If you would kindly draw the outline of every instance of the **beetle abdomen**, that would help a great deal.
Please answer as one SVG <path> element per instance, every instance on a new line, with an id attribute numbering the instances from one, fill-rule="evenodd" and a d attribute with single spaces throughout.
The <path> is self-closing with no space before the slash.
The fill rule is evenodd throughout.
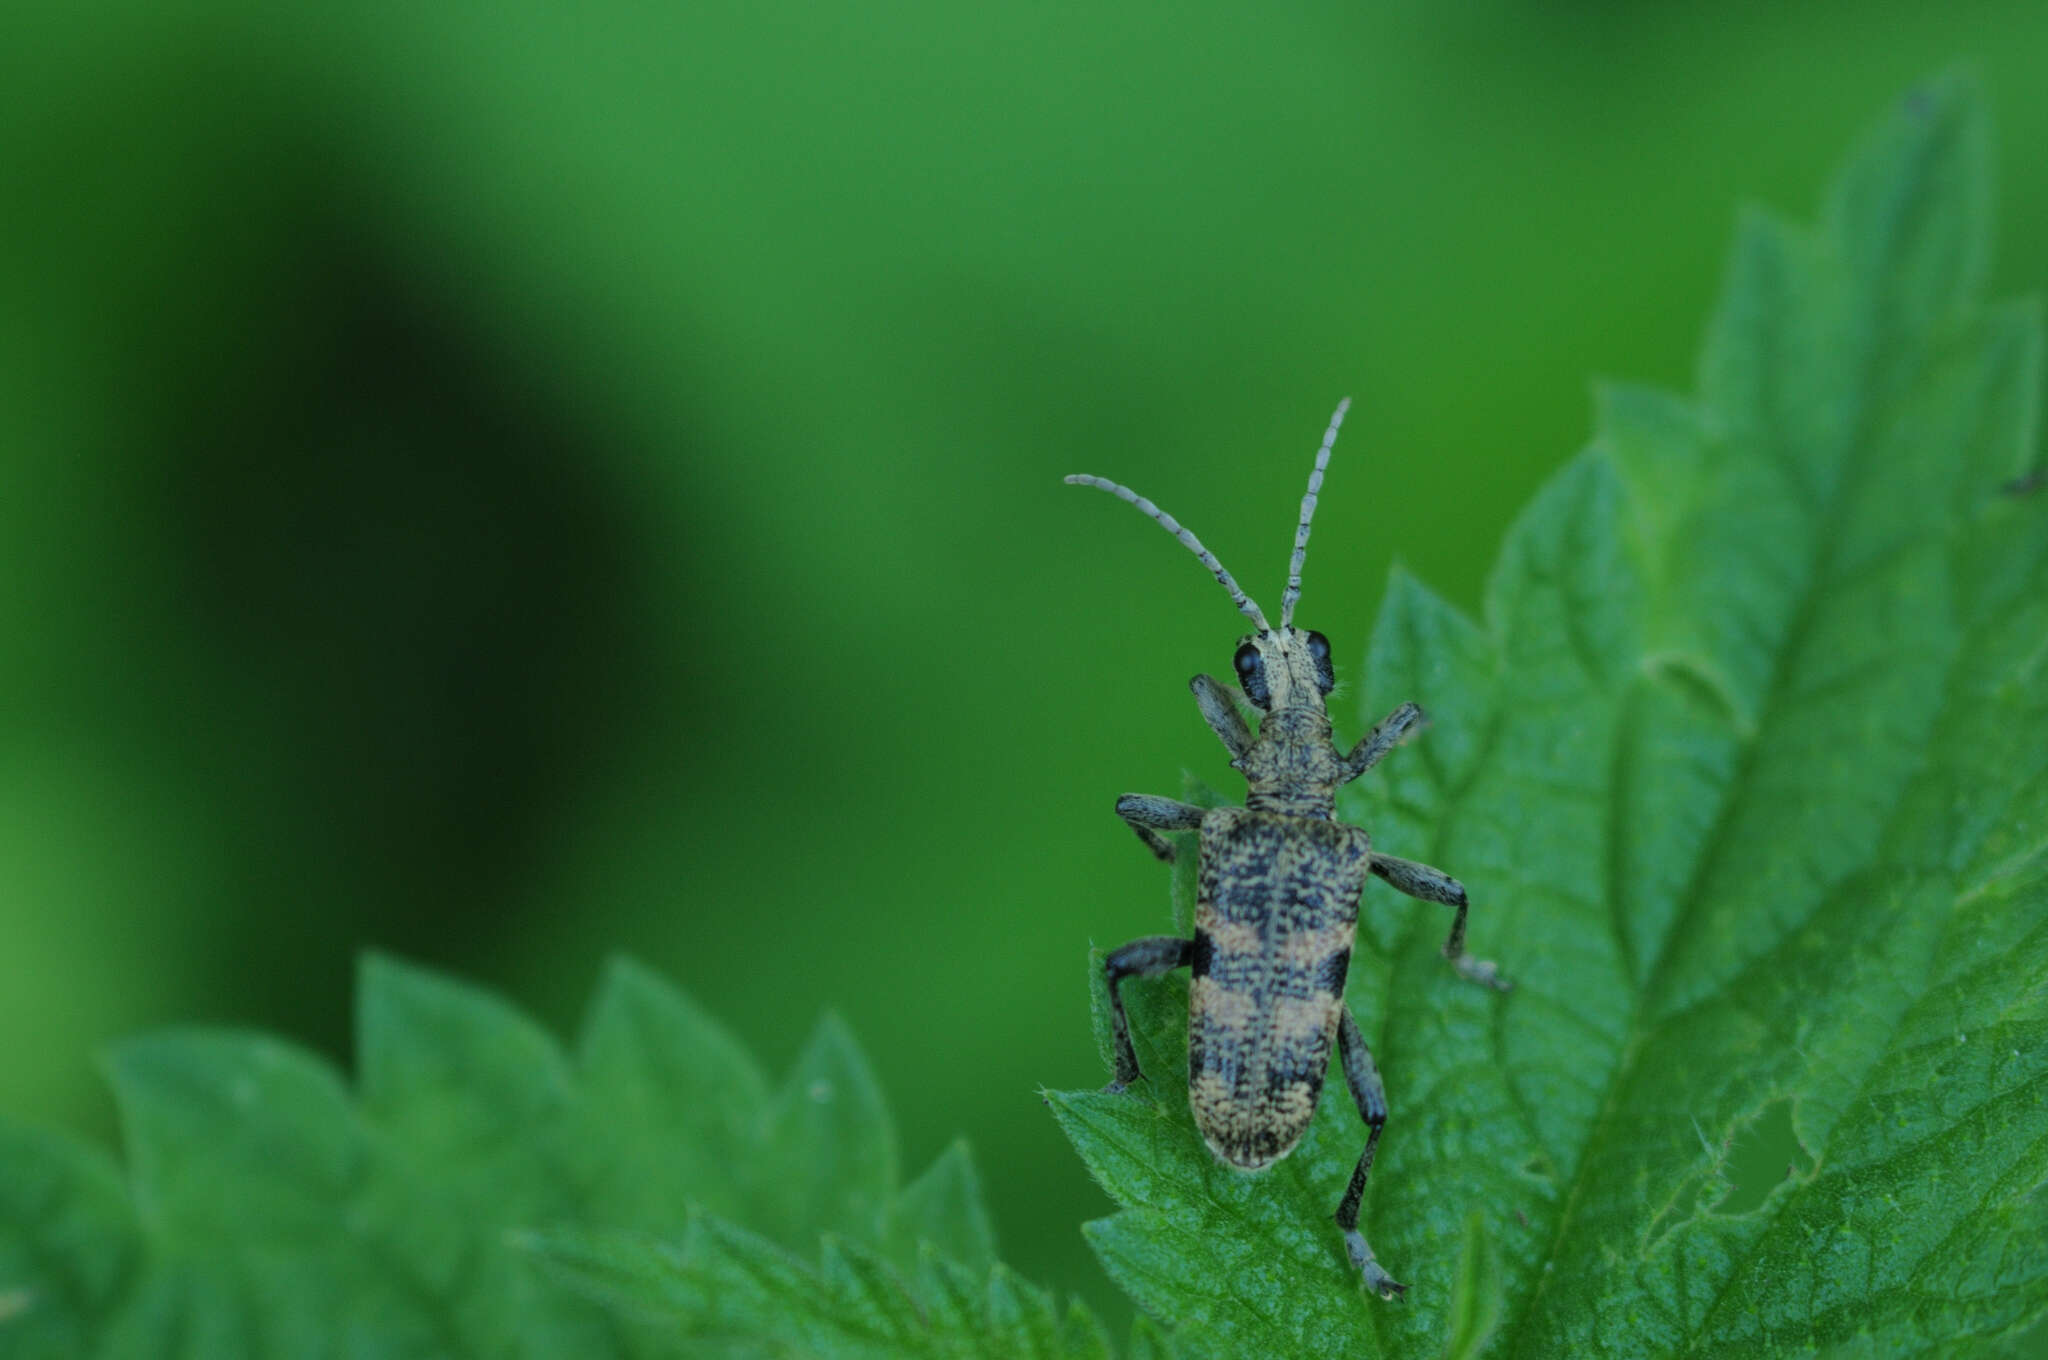
<path id="1" fill-rule="evenodd" d="M 1369 842 L 1362 831 L 1323 819 L 1216 808 L 1205 817 L 1190 996 L 1189 1099 L 1194 1118 L 1215 1156 L 1244 1170 L 1261 1169 L 1291 1152 L 1314 1115 L 1338 1024 L 1360 893 L 1368 867 Z"/>

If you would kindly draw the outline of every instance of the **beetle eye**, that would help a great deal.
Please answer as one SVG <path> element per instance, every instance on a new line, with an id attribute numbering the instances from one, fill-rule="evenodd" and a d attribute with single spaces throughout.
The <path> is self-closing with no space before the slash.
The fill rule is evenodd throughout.
<path id="1" fill-rule="evenodd" d="M 1246 642 L 1237 649 L 1232 661 L 1242 688 L 1248 700 L 1262 710 L 1269 706 L 1270 692 L 1267 682 L 1263 657 L 1254 643 Z"/>
<path id="2" fill-rule="evenodd" d="M 1307 634 L 1306 645 L 1308 653 L 1316 668 L 1318 689 L 1327 696 L 1334 687 L 1334 674 L 1329 641 L 1319 632 L 1311 631 Z"/>

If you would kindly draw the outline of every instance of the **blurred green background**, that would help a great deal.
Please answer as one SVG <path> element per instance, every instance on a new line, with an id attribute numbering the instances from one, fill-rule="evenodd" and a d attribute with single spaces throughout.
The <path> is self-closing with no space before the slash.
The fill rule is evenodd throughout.
<path id="1" fill-rule="evenodd" d="M 1855 131 L 1916 79 L 1958 57 L 1983 75 L 2003 134 L 1997 293 L 2038 289 L 2047 259 L 2048 8 L 2038 4 L 1449 5 L 527 3 L 96 5 L 13 13 L 0 137 L 0 1112 L 112 1135 L 91 1055 L 110 1036 L 183 1020 L 267 1025 L 345 1058 L 353 959 L 376 946 L 489 982 L 567 1032 L 609 951 L 630 951 L 680 980 L 779 1068 L 824 1006 L 843 1011 L 877 1059 L 912 1169 L 964 1131 L 982 1159 L 1006 1255 L 1031 1277 L 1112 1300 L 1075 1228 L 1108 1208 L 1057 1135 L 1034 1089 L 1101 1082 L 1084 993 L 1085 953 L 1163 926 L 1165 877 L 1110 813 L 1115 794 L 1229 775 L 1184 686 L 1195 670 L 1225 671 L 1241 621 L 1193 561 L 1127 508 L 1058 483 L 1077 470 L 1128 481 L 1196 528 L 1256 595 L 1276 604 L 1301 479 L 1335 399 L 1357 400 L 1326 491 L 1302 615 L 1340 650 L 1340 737 L 1410 695 L 1376 692 L 1356 666 L 1392 558 L 1470 609 L 1515 507 L 1588 436 L 1588 379 L 1605 374 L 1685 386 L 1737 204 L 1755 198 L 1804 216 Z"/>

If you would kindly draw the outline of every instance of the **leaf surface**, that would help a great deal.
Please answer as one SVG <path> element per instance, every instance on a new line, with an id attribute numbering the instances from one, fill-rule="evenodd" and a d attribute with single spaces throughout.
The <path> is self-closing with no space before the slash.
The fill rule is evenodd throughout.
<path id="1" fill-rule="evenodd" d="M 488 991 L 391 959 L 369 958 L 360 970 L 357 1081 L 353 1086 L 325 1060 L 267 1036 L 209 1029 L 172 1031 L 119 1044 L 108 1061 L 128 1145 L 125 1169 L 62 1138 L 0 1124 L 0 1354 L 31 1356 L 440 1358 L 869 1355 L 1108 1357 L 1101 1325 L 1077 1304 L 1066 1309 L 1001 1265 L 971 1154 L 957 1143 L 908 1185 L 900 1184 L 890 1115 L 864 1055 L 844 1025 L 828 1016 L 776 1091 L 744 1048 L 685 996 L 637 964 L 614 963 L 592 1005 L 574 1058 L 530 1018 Z"/>
<path id="2" fill-rule="evenodd" d="M 1232 1174 L 1207 1156 L 1185 1109 L 1185 984 L 1125 984 L 1150 1082 L 1135 1096 L 1059 1093 L 1054 1111 L 1091 1171 L 1125 1210 L 1088 1228 L 1107 1268 L 1156 1318 L 1208 1327 L 1245 1353 L 1535 1356 L 1961 1352 L 2048 1307 L 2048 503 L 2007 489 L 2036 459 L 2040 334 L 2033 307 L 1981 304 L 1990 199 L 1987 119 L 1967 83 L 1944 78 L 1906 98 L 1839 175 L 1812 232 L 1755 212 L 1743 217 L 1692 398 L 1623 385 L 1601 391 L 1595 442 L 1542 489 L 1506 541 L 1476 623 L 1397 571 L 1371 642 L 1365 685 L 1381 709 L 1417 698 L 1435 725 L 1344 796 L 1339 810 L 1389 852 L 1443 866 L 1472 891 L 1471 946 L 1518 982 L 1505 998 L 1457 983 L 1438 957 L 1444 911 L 1368 887 L 1348 993 L 1387 1082 L 1391 1112 L 1368 1194 L 1364 1223 L 1383 1264 L 1413 1286 L 1404 1306 L 1365 1297 L 1329 1220 L 1364 1134 L 1338 1073 L 1300 1150 L 1259 1178 Z M 1779 1162 L 1757 1167 L 1750 1140 L 1787 1128 Z"/>
<path id="3" fill-rule="evenodd" d="M 141 1245 L 133 1209 L 118 1170 L 107 1157 L 52 1134 L 0 1123 L 0 1297 L 0 1335 L 9 1341 L 9 1354 L 32 1360 L 78 1355 L 118 1305 L 134 1269 Z"/>

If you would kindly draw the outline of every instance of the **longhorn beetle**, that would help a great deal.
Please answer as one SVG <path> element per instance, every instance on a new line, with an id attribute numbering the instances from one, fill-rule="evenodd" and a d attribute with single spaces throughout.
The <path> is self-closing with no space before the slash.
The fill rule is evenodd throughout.
<path id="1" fill-rule="evenodd" d="M 1343 998 L 1360 897 L 1369 872 L 1409 895 L 1455 908 L 1443 953 L 1461 978 L 1503 991 L 1510 985 L 1494 964 L 1465 954 L 1467 895 L 1461 883 L 1436 868 L 1374 851 L 1365 830 L 1332 820 L 1336 789 L 1368 771 L 1425 718 L 1415 702 L 1403 703 L 1346 754 L 1335 747 L 1324 701 L 1335 685 L 1330 645 L 1322 634 L 1292 626 L 1312 518 L 1348 398 L 1336 409 L 1319 449 L 1301 506 L 1278 628 L 1195 536 L 1156 505 L 1120 484 L 1082 474 L 1064 481 L 1105 490 L 1157 521 L 1207 567 L 1257 629 L 1241 640 L 1232 659 L 1239 687 L 1199 674 L 1189 682 L 1200 712 L 1248 783 L 1245 806 L 1206 809 L 1165 797 L 1126 793 L 1116 801 L 1116 812 L 1159 859 L 1171 862 L 1177 853 L 1162 831 L 1198 831 L 1201 846 L 1194 937 L 1148 936 L 1105 957 L 1116 1073 L 1107 1090 L 1120 1093 L 1141 1076 L 1118 984 L 1189 966 L 1189 1104 L 1197 1126 L 1215 1157 L 1243 1171 L 1263 1170 L 1293 1150 L 1314 1115 L 1335 1038 L 1352 1097 L 1369 1133 L 1335 1216 L 1353 1263 L 1383 1300 L 1406 1290 L 1380 1266 L 1358 1225 L 1360 1203 L 1389 1107 L 1372 1056 Z M 1260 721 L 1256 737 L 1249 728 L 1247 710 Z"/>

